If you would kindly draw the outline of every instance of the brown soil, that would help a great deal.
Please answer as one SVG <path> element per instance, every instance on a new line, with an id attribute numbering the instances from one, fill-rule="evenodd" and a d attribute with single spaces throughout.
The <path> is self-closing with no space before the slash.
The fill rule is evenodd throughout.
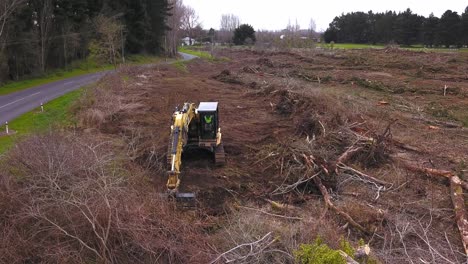
<path id="1" fill-rule="evenodd" d="M 460 238 L 454 219 L 447 181 L 407 171 L 394 157 L 398 157 L 423 166 L 457 172 L 463 177 L 468 159 L 468 131 L 462 127 L 468 125 L 468 54 L 456 53 L 421 53 L 399 50 L 263 52 L 244 50 L 221 50 L 218 54 L 231 59 L 223 62 L 210 62 L 195 60 L 187 64 L 187 73 L 170 66 L 161 66 L 153 68 L 126 69 L 120 73 L 126 76 L 123 89 L 114 90 L 126 106 L 95 127 L 101 133 L 129 138 L 138 133 L 135 162 L 144 167 L 149 156 L 155 152 L 163 162 L 168 140 L 171 115 L 176 106 L 185 102 L 218 101 L 220 105 L 220 120 L 228 163 L 220 169 L 214 166 L 208 153 L 194 151 L 184 155 L 181 192 L 197 192 L 200 211 L 211 216 L 224 215 L 233 202 L 263 205 L 270 199 L 299 206 L 307 215 L 309 203 L 319 201 L 320 195 L 314 186 L 300 186 L 301 194 L 294 192 L 283 195 L 272 195 L 272 191 L 285 181 L 283 169 L 284 159 L 269 157 L 277 154 L 275 147 L 308 145 L 306 139 L 315 140 L 316 152 L 311 152 L 325 164 L 337 159 L 352 143 L 341 131 L 348 126 L 357 134 L 373 137 L 381 133 L 388 124 L 396 120 L 391 127 L 391 148 L 373 164 L 352 159 L 354 167 L 391 184 L 391 190 L 378 193 L 371 185 L 354 180 L 343 174 L 338 174 L 326 185 L 333 189 L 334 203 L 371 232 L 367 235 L 352 229 L 350 239 L 357 241 L 360 237 L 370 242 L 378 257 L 390 263 L 405 263 L 401 247 L 393 252 L 388 241 L 400 239 L 397 232 L 406 223 L 430 225 L 431 233 L 427 239 L 433 242 L 433 246 L 447 249 L 445 236 L 454 248 L 452 252 L 439 250 L 442 255 L 454 261 L 463 261 Z M 156 192 L 164 192 L 166 179 L 164 169 L 153 169 L 152 176 Z M 416 246 L 422 243 L 417 237 L 409 237 L 406 243 L 412 257 L 428 257 Z M 346 222 L 337 216 L 332 219 L 342 227 Z M 443 85 L 449 86 L 447 94 L 443 95 Z M 454 124 L 455 128 L 444 127 L 449 123 Z"/>

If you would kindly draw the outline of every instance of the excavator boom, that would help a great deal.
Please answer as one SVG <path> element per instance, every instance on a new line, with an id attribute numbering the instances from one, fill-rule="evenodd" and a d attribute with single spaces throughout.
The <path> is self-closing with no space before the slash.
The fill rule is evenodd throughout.
<path id="1" fill-rule="evenodd" d="M 195 116 L 195 105 L 191 103 L 185 103 L 181 111 L 175 111 L 173 117 L 173 124 L 171 127 L 171 146 L 170 144 L 171 151 L 169 152 L 171 164 L 170 165 L 170 169 L 168 172 L 168 176 L 167 187 L 169 192 L 177 192 L 180 184 L 180 178 L 179 178 L 182 161 L 182 154 L 184 146 L 187 144 L 188 136 L 188 132 L 189 126 L 191 122 Z"/>

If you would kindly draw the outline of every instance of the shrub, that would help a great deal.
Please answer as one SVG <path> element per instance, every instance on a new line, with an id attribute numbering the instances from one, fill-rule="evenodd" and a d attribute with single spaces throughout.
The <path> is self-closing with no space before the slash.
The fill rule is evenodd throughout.
<path id="1" fill-rule="evenodd" d="M 346 262 L 340 254 L 338 250 L 333 250 L 327 245 L 323 243 L 321 238 L 319 236 L 313 244 L 301 244 L 300 249 L 295 252 L 295 256 L 298 263 L 305 264 L 346 264 Z"/>
<path id="2" fill-rule="evenodd" d="M 201 230 L 192 219 L 173 209 L 167 201 L 162 201 L 152 188 L 138 183 L 142 179 L 127 165 L 127 160 L 115 154 L 112 142 L 102 142 L 98 139 L 88 138 L 81 136 L 57 133 L 40 136 L 34 136 L 17 145 L 0 165 L 0 214 L 0 263 L 206 263 L 210 257 L 204 250 L 206 243 Z"/>

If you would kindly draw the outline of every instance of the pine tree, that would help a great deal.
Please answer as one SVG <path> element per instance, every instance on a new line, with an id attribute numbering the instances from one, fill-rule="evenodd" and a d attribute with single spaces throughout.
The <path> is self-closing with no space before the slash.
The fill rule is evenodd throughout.
<path id="1" fill-rule="evenodd" d="M 242 24 L 237 28 L 235 29 L 233 39 L 234 44 L 237 45 L 253 44 L 256 41 L 255 32 L 254 28 L 250 25 L 246 24 Z"/>
<path id="2" fill-rule="evenodd" d="M 465 9 L 465 10 L 461 17 L 461 36 L 463 36 L 462 40 L 462 44 L 468 46 L 468 5 Z"/>
<path id="3" fill-rule="evenodd" d="M 437 30 L 439 23 L 439 18 L 435 17 L 433 13 L 431 13 L 428 18 L 425 19 L 423 23 L 423 33 L 424 31 L 423 39 L 424 45 L 428 46 L 429 47 L 433 47 L 436 43 Z"/>
<path id="4" fill-rule="evenodd" d="M 440 43 L 448 47 L 452 45 L 459 45 L 461 41 L 460 33 L 461 33 L 460 27 L 461 23 L 460 17 L 457 13 L 450 10 L 448 10 L 441 16 L 438 29 L 438 36 Z"/>

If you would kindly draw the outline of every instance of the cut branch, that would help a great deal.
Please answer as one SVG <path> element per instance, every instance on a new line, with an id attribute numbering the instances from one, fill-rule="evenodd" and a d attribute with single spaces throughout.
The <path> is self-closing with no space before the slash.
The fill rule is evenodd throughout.
<path id="1" fill-rule="evenodd" d="M 418 173 L 422 173 L 431 176 L 441 178 L 445 178 L 449 180 L 454 176 L 457 176 L 452 171 L 429 168 L 422 167 L 399 158 L 396 158 L 404 167 L 410 171 Z M 463 189 L 468 190 L 468 184 L 467 182 L 460 179 L 460 184 Z"/>
<path id="2" fill-rule="evenodd" d="M 314 181 L 315 183 L 319 188 L 325 201 L 327 208 L 330 208 L 347 220 L 352 226 L 365 233 L 369 233 L 370 232 L 358 223 L 349 215 L 335 206 L 331 201 L 331 197 L 326 188 L 322 183 L 320 178 L 315 176 Z"/>
<path id="3" fill-rule="evenodd" d="M 272 237 L 272 232 L 269 232 L 259 240 L 249 243 L 241 244 L 221 254 L 214 260 L 209 264 L 218 263 L 223 257 L 225 261 L 222 263 L 228 263 L 238 261 L 241 263 L 245 263 L 248 258 L 259 254 L 267 248 L 277 240 Z M 235 254 L 237 250 L 243 249 L 244 248 L 250 249 L 246 255 Z"/>
<path id="4" fill-rule="evenodd" d="M 356 261 L 346 253 L 344 251 L 340 250 L 339 251 L 340 255 L 345 259 L 347 264 L 360 264 Z"/>
<path id="5" fill-rule="evenodd" d="M 383 185 L 392 185 L 392 184 L 382 180 L 376 178 L 359 171 L 353 168 L 342 163 L 338 163 L 337 166 L 339 168 L 343 170 L 352 172 L 353 173 L 358 175 L 358 176 L 363 178 L 369 181 L 377 183 Z"/>
<path id="6" fill-rule="evenodd" d="M 244 209 L 256 211 L 270 216 L 281 218 L 292 220 L 303 220 L 303 218 L 297 217 L 292 217 L 281 215 L 271 213 L 267 212 L 254 208 L 242 206 L 237 206 Z"/>
<path id="7" fill-rule="evenodd" d="M 354 154 L 362 150 L 362 147 L 350 147 L 338 158 L 337 163 L 337 164 L 344 163 L 350 159 Z"/>
<path id="8" fill-rule="evenodd" d="M 464 200 L 463 195 L 463 191 L 460 178 L 457 176 L 452 176 L 450 182 L 451 196 L 458 228 L 460 232 L 465 252 L 468 256 L 468 222 L 466 218 L 466 213 Z"/>

